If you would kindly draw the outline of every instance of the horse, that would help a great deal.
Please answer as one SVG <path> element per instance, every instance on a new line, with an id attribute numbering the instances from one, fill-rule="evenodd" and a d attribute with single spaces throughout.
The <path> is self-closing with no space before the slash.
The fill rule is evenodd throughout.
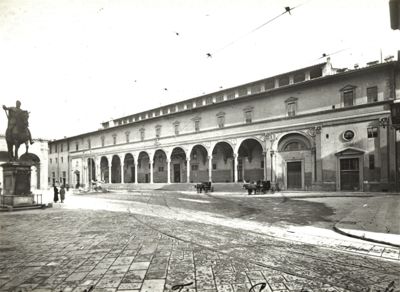
<path id="1" fill-rule="evenodd" d="M 6 133 L 6 139 L 9 157 L 10 161 L 18 161 L 18 151 L 21 144 L 25 144 L 26 148 L 26 153 L 28 153 L 29 145 L 29 136 L 28 123 L 29 115 L 28 111 L 21 110 L 15 114 L 15 122 L 14 126 L 7 128 Z"/>

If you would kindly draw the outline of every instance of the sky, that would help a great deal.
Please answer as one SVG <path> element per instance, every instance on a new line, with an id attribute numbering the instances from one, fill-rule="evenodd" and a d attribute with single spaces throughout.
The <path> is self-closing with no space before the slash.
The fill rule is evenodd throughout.
<path id="1" fill-rule="evenodd" d="M 400 48 L 400 31 L 391 30 L 388 0 L 134 0 L 127 1 L 117 0 L 34 0 L 0 0 L 0 105 L 14 106 L 16 100 L 21 100 L 23 109 L 30 111 L 29 125 L 34 138 L 55 139 L 77 135 L 99 129 L 102 122 L 217 91 L 326 61 L 322 54 L 330 54 L 333 65 L 338 68 L 352 68 L 356 63 L 360 65 L 392 55 L 397 59 L 397 52 Z M 0 117 L 0 131 L 6 131 L 7 118 L 4 112 Z M 285 13 L 285 7 L 295 8 L 290 13 Z"/>

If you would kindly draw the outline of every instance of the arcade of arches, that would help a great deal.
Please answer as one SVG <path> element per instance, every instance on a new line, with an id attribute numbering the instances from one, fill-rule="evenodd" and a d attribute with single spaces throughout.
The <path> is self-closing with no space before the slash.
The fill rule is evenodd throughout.
<path id="1" fill-rule="evenodd" d="M 310 184 L 312 177 L 313 148 L 309 138 L 301 134 L 287 134 L 276 140 L 275 150 L 265 148 L 265 142 L 255 138 L 244 139 L 237 145 L 227 141 L 218 142 L 211 147 L 210 145 L 196 144 L 189 148 L 177 147 L 170 149 L 159 149 L 93 157 L 86 158 L 88 178 L 92 180 L 100 180 L 107 184 L 150 183 L 188 183 L 210 181 L 217 183 L 269 180 L 273 182 L 279 182 L 288 188 L 295 189 L 301 189 Z"/>

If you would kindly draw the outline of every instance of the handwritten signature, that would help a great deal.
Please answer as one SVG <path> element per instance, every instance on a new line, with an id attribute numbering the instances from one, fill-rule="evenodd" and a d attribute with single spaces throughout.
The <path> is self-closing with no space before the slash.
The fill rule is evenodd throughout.
<path id="1" fill-rule="evenodd" d="M 266 282 L 262 282 L 252 285 L 248 292 L 260 292 L 264 290 L 266 287 L 267 283 Z M 394 292 L 395 286 L 395 281 L 393 281 L 383 290 L 376 290 L 374 291 L 369 288 L 367 289 L 369 290 L 363 290 L 363 292 Z M 192 282 L 188 282 L 190 283 L 174 285 L 172 288 L 172 290 L 179 290 L 176 292 L 180 292 L 184 287 L 190 286 L 194 283 Z M 311 290 L 307 290 L 309 289 L 303 287 L 300 291 L 301 292 L 311 292 Z M 258 291 L 256 289 L 257 286 L 260 286 Z"/>

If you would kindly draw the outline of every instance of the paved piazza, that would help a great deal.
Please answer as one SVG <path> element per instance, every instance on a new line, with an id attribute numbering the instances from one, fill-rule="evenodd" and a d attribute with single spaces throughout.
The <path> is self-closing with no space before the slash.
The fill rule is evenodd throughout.
<path id="1" fill-rule="evenodd" d="M 329 212 L 329 205 L 310 200 L 276 199 L 160 192 L 138 192 L 133 193 L 86 195 L 68 195 L 65 204 L 42 210 L 0 213 L 0 291 L 139 291 L 146 292 L 169 291 L 207 292 L 216 291 L 353 291 L 400 291 L 400 261 L 398 248 L 353 239 L 334 233 L 330 226 L 339 212 Z M 299 210 L 307 210 L 312 216 L 308 218 Z M 366 197 L 351 200 L 362 202 Z M 340 204 L 352 206 L 345 200 Z"/>

